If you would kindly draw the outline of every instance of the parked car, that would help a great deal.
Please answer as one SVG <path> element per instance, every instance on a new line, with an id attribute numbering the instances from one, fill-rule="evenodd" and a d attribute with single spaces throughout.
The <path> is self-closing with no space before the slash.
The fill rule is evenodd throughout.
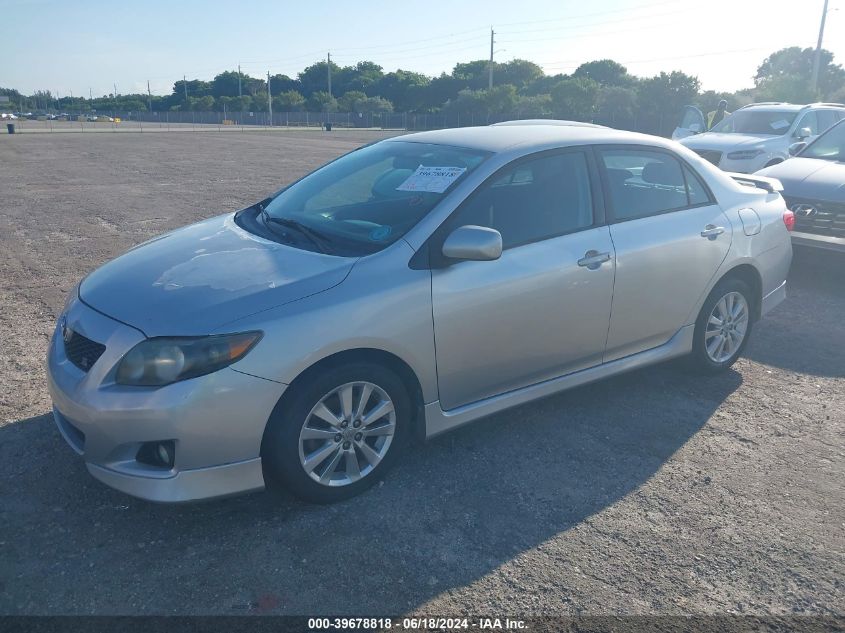
<path id="1" fill-rule="evenodd" d="M 706 129 L 703 113 L 690 105 L 685 108 L 681 123 L 672 136 L 681 143 L 715 165 L 728 172 L 751 173 L 786 160 L 789 156 L 789 147 L 797 141 L 810 142 L 826 129 L 845 117 L 845 105 L 821 103 L 802 106 L 784 103 L 759 103 L 742 107 L 725 118 L 710 131 L 697 133 Z"/>
<path id="2" fill-rule="evenodd" d="M 791 149 L 796 155 L 783 163 L 761 170 L 758 174 L 778 178 L 784 185 L 783 195 L 789 207 L 795 214 L 795 230 L 792 234 L 793 244 L 841 252 L 845 253 L 845 121 L 841 121 L 810 143 L 795 146 Z"/>
<path id="3" fill-rule="evenodd" d="M 775 180 L 748 176 L 740 183 L 670 140 L 604 128 L 539 125 L 478 127 L 424 132 L 385 140 L 351 152 L 247 209 L 206 220 L 148 241 L 92 272 L 69 294 L 48 348 L 48 382 L 58 428 L 97 479 L 130 494 L 157 501 L 183 501 L 243 492 L 278 483 L 308 501 L 328 502 L 350 497 L 371 485 L 398 459 L 411 437 L 432 437 L 501 410 L 581 384 L 678 356 L 705 374 L 727 370 L 741 354 L 756 321 L 784 298 L 792 250 L 787 227 L 791 221 Z"/>

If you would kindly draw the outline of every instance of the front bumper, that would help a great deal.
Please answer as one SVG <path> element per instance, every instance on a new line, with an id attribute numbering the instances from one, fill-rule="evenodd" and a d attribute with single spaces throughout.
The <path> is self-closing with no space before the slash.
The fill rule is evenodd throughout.
<path id="1" fill-rule="evenodd" d="M 267 419 L 285 388 L 282 384 L 245 374 L 230 368 L 160 388 L 130 387 L 116 384 L 113 379 L 116 362 L 133 346 L 145 337 L 138 330 L 102 315 L 77 299 L 71 301 L 64 315 L 67 325 L 77 332 L 106 346 L 106 351 L 85 373 L 66 358 L 60 326 L 56 328 L 48 350 L 47 381 L 54 408 L 54 419 L 65 440 L 84 459 L 91 474 L 108 485 L 137 497 L 160 502 L 182 502 L 258 490 L 264 487 L 260 456 L 260 446 Z M 175 463 L 170 469 L 150 465 L 136 459 L 139 449 L 145 442 L 174 441 Z"/>

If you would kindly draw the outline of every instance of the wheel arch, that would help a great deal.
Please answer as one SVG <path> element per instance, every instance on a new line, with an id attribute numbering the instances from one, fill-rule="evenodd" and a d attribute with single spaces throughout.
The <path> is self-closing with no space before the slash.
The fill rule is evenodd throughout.
<path id="1" fill-rule="evenodd" d="M 280 415 L 287 402 L 299 388 L 316 374 L 338 366 L 355 363 L 367 362 L 385 367 L 397 375 L 405 386 L 411 402 L 413 415 L 412 428 L 414 439 L 424 439 L 425 435 L 424 400 L 421 384 L 416 374 L 409 364 L 398 356 L 384 350 L 373 348 L 355 348 L 334 353 L 320 359 L 300 372 L 288 386 L 274 407 L 271 416 Z"/>
<path id="2" fill-rule="evenodd" d="M 747 263 L 742 263 L 725 272 L 719 279 L 714 286 L 726 279 L 734 278 L 744 282 L 752 289 L 753 296 L 752 315 L 755 322 L 761 318 L 762 292 L 762 276 L 754 265 Z"/>

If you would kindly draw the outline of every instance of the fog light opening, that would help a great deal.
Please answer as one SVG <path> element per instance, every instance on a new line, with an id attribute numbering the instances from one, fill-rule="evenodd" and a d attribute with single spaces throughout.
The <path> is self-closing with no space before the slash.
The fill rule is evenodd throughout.
<path id="1" fill-rule="evenodd" d="M 167 441 L 149 442 L 142 444 L 137 453 L 136 460 L 141 463 L 159 468 L 169 470 L 173 468 L 175 461 L 175 443 L 172 439 Z"/>

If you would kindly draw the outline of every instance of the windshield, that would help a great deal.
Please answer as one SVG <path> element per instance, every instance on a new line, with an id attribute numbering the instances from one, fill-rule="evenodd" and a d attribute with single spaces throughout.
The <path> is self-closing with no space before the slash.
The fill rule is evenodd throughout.
<path id="1" fill-rule="evenodd" d="M 490 153 L 450 146 L 399 141 L 387 141 L 361 148 L 319 169 L 286 189 L 266 205 L 266 216 L 271 224 L 298 224 L 319 238 L 328 253 L 348 255 L 362 255 L 380 250 L 401 237 L 432 209 L 458 181 L 462 179 L 488 157 Z"/>
<path id="2" fill-rule="evenodd" d="M 831 128 L 803 150 L 799 155 L 803 158 L 815 158 L 840 162 L 845 162 L 845 121 L 836 125 Z"/>
<path id="3" fill-rule="evenodd" d="M 757 134 L 770 135 L 782 135 L 787 133 L 797 115 L 797 112 L 781 111 L 740 110 L 730 115 L 709 131 L 719 133 Z"/>

